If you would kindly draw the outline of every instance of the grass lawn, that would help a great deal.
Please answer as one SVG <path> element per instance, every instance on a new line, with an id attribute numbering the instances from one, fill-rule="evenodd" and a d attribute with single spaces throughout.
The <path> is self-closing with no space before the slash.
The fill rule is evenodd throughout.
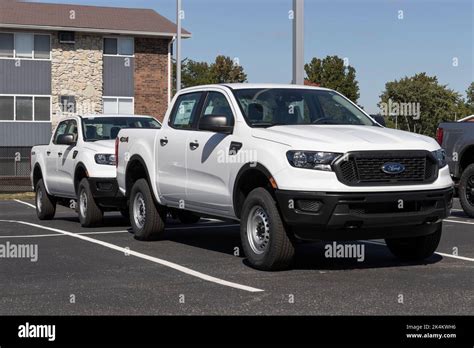
<path id="1" fill-rule="evenodd" d="M 0 193 L 0 201 L 11 200 L 16 200 L 14 199 L 23 200 L 34 200 L 35 196 L 35 193 L 33 192 L 28 192 L 26 193 Z"/>

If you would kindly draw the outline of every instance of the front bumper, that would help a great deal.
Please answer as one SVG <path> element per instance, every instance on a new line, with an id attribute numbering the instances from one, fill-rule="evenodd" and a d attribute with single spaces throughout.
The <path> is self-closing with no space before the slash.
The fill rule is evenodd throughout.
<path id="1" fill-rule="evenodd" d="M 276 196 L 283 219 L 297 238 L 305 240 L 348 240 L 411 237 L 430 234 L 436 231 L 436 224 L 449 216 L 453 198 L 453 187 L 440 190 L 404 192 L 339 193 L 309 192 L 276 190 Z"/>
<path id="2" fill-rule="evenodd" d="M 95 200 L 100 206 L 113 208 L 114 207 L 121 207 L 125 203 L 125 198 L 122 194 L 118 188 L 118 184 L 116 178 L 88 178 L 92 194 Z"/>

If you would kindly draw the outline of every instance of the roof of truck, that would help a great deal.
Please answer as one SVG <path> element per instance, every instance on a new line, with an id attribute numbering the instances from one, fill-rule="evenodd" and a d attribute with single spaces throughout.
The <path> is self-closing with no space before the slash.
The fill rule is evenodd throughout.
<path id="1" fill-rule="evenodd" d="M 326 90 L 330 90 L 330 89 L 319 87 L 305 85 L 285 84 L 279 84 L 257 83 L 230 83 L 228 84 L 222 84 L 225 86 L 229 87 L 229 88 L 238 90 L 239 89 L 271 89 L 276 88 L 301 89 L 311 89 Z"/>

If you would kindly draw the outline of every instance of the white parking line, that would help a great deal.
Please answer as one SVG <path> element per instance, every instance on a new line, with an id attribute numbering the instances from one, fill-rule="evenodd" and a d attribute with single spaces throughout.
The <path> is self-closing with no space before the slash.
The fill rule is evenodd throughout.
<path id="1" fill-rule="evenodd" d="M 57 233 L 59 234 L 54 234 L 32 235 L 22 235 L 4 236 L 0 236 L 0 239 L 4 239 L 27 238 L 32 238 L 55 237 L 63 237 L 66 235 Z M 205 229 L 218 228 L 222 228 L 235 227 L 240 225 L 233 224 L 235 225 L 222 225 L 208 226 L 210 225 L 205 226 L 183 227 L 171 227 L 165 229 L 167 230 L 177 230 L 196 229 L 200 229 L 207 228 Z M 118 231 L 101 231 L 91 232 L 73 233 L 76 235 L 101 235 L 114 234 L 131 233 L 127 230 L 120 230 Z"/>
<path id="2" fill-rule="evenodd" d="M 59 233 L 68 236 L 99 245 L 103 246 L 110 249 L 118 251 L 127 255 L 130 255 L 162 265 L 203 280 L 215 283 L 220 285 L 229 287 L 250 292 L 263 292 L 264 290 L 251 287 L 227 281 L 201 273 L 180 265 L 164 260 L 141 253 L 109 243 L 98 240 L 85 236 L 66 231 L 22 221 L 8 220 L 0 220 L 0 222 L 10 223 L 14 223 L 28 226 L 50 231 Z"/>
<path id="3" fill-rule="evenodd" d="M 6 236 L 0 236 L 0 239 L 6 239 L 27 238 L 36 238 L 57 237 L 65 237 L 66 235 L 57 233 L 59 234 L 53 234 L 33 235 L 26 235 Z M 102 232 L 92 232 L 76 233 L 74 234 L 81 235 L 104 235 L 111 234 L 130 233 L 127 231 L 104 231 Z"/>
<path id="4" fill-rule="evenodd" d="M 443 221 L 447 222 L 456 223 L 463 224 L 467 224 L 474 225 L 474 222 L 462 221 L 453 220 L 449 219 L 446 219 Z"/>
<path id="5" fill-rule="evenodd" d="M 474 258 L 471 258 L 460 256 L 449 254 L 448 254 L 437 252 L 434 253 L 437 254 L 441 256 L 452 258 L 468 261 L 474 262 Z M 369 241 L 363 240 L 359 242 L 384 246 L 386 246 L 386 244 L 381 242 L 373 241 Z"/>
<path id="6" fill-rule="evenodd" d="M 14 201 L 21 204 L 25 205 L 31 208 L 36 209 L 36 206 L 32 204 L 19 200 L 15 199 Z"/>

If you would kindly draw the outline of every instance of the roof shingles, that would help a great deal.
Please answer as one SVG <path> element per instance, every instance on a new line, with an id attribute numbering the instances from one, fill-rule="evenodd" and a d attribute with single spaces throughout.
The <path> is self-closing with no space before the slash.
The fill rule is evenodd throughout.
<path id="1" fill-rule="evenodd" d="M 114 31 L 123 32 L 142 32 L 147 35 L 153 34 L 158 35 L 172 36 L 176 31 L 176 24 L 167 19 L 151 9 L 142 9 L 122 8 L 89 6 L 68 4 L 57 4 L 24 2 L 8 0 L 0 0 L 0 26 L 16 26 L 55 27 L 93 29 L 110 31 L 112 34 Z M 183 30 L 183 35 L 188 36 L 191 34 L 187 31 Z"/>

